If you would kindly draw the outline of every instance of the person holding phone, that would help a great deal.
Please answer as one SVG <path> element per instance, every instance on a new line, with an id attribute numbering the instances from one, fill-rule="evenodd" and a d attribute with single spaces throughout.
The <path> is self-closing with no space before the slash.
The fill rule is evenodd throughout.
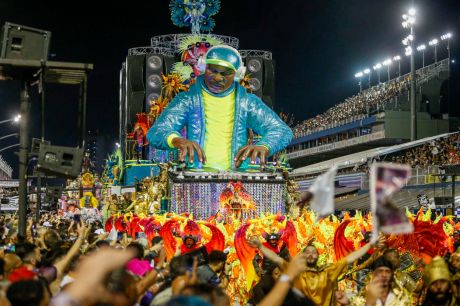
<path id="1" fill-rule="evenodd" d="M 413 305 L 412 298 L 407 289 L 399 286 L 394 280 L 394 268 L 391 262 L 390 262 L 383 257 L 379 257 L 374 263 L 372 267 L 373 271 L 369 282 L 358 295 L 355 296 L 350 299 L 341 291 L 336 291 L 336 296 L 337 302 L 341 305 L 363 306 L 367 305 L 402 306 L 408 306 Z"/>

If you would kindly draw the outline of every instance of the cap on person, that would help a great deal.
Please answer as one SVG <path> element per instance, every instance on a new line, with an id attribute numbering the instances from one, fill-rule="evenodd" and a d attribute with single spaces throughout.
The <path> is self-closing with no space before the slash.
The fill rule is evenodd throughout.
<path id="1" fill-rule="evenodd" d="M 443 258 L 439 256 L 435 256 L 437 257 L 434 257 L 430 264 L 429 264 L 425 267 L 424 274 L 423 278 L 424 278 L 425 285 L 428 287 L 434 282 L 438 280 L 445 280 L 450 281 L 451 279 L 449 269 L 447 264 Z"/>
<path id="2" fill-rule="evenodd" d="M 206 64 L 213 64 L 218 65 L 229 68 L 236 71 L 242 67 L 243 63 L 240 55 L 238 51 L 230 46 L 224 45 L 219 45 L 213 47 L 209 49 L 206 55 L 206 61 L 205 59 Z"/>

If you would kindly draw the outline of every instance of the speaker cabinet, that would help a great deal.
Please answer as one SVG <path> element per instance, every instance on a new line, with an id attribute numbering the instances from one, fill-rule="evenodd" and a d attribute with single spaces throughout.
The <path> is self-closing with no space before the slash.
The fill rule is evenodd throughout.
<path id="1" fill-rule="evenodd" d="M 274 61 L 255 56 L 247 56 L 245 59 L 246 73 L 250 78 L 249 84 L 251 92 L 261 98 L 269 107 L 273 107 L 274 103 L 275 93 L 275 70 Z"/>
<path id="2" fill-rule="evenodd" d="M 70 147 L 56 146 L 42 143 L 40 146 L 37 167 L 39 171 L 46 174 L 57 175 L 57 176 L 75 178 L 80 174 L 81 170 L 83 154 L 83 149 Z"/>
<path id="3" fill-rule="evenodd" d="M 161 95 L 163 79 L 162 78 L 162 74 L 166 75 L 170 72 L 175 61 L 174 57 L 161 54 L 145 54 L 141 55 L 134 55 L 126 57 L 126 98 L 127 126 L 133 129 L 133 125 L 136 120 L 136 114 L 143 112 L 149 113 L 150 101 L 156 99 Z"/>
<path id="4" fill-rule="evenodd" d="M 0 52 L 0 58 L 34 60 L 46 60 L 48 56 L 51 36 L 51 32 L 34 28 L 6 22 L 2 28 L 0 36 L 1 49 Z"/>

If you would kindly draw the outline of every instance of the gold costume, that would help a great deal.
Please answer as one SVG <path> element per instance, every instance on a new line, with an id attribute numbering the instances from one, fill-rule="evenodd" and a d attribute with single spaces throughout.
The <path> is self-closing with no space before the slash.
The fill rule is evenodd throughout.
<path id="1" fill-rule="evenodd" d="M 447 280 L 452 286 L 452 278 L 447 264 L 443 258 L 439 256 L 435 256 L 431 262 L 425 267 L 424 272 L 423 278 L 424 282 L 426 288 L 429 288 L 433 282 L 440 280 Z M 449 305 L 451 306 L 456 305 L 456 301 L 455 292 L 453 292 Z M 425 301 L 426 297 L 422 297 L 420 305 L 426 305 Z"/>
<path id="2" fill-rule="evenodd" d="M 347 267 L 347 259 L 343 259 L 336 263 L 318 268 L 310 268 L 306 271 L 300 274 L 295 284 L 295 287 L 302 291 L 305 296 L 318 306 L 325 306 L 336 305 L 335 300 L 335 293 L 337 285 L 337 280 Z"/>
<path id="3" fill-rule="evenodd" d="M 384 306 L 410 306 L 414 304 L 412 300 L 411 295 L 408 290 L 395 284 L 395 282 L 392 282 L 391 292 L 393 295 L 391 302 Z M 366 306 L 366 293 L 364 288 L 359 294 L 351 298 L 350 302 L 350 306 Z M 376 305 L 383 305 L 379 301 Z M 391 296 L 389 295 L 387 299 Z"/>

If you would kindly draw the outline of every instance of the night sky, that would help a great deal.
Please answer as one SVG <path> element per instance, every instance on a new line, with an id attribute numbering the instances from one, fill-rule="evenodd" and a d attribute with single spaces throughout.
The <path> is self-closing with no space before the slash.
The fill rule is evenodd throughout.
<path id="1" fill-rule="evenodd" d="M 240 41 L 240 49 L 256 49 L 272 51 L 276 64 L 276 110 L 293 114 L 297 120 L 306 119 L 324 111 L 331 106 L 356 93 L 359 88 L 353 74 L 397 54 L 404 55 L 404 50 L 401 41 L 407 34 L 401 25 L 401 16 L 411 5 L 411 1 L 393 0 L 334 0 L 262 1 L 222 0 L 220 12 L 215 16 L 216 26 L 213 33 L 238 37 Z M 129 48 L 149 45 L 152 36 L 174 33 L 188 33 L 189 29 L 175 27 L 170 20 L 169 1 L 164 0 L 111 2 L 100 1 L 102 8 L 95 8 L 94 2 L 74 1 L 58 5 L 48 1 L 34 1 L 0 0 L 0 25 L 6 21 L 52 31 L 51 60 L 92 63 L 96 66 L 89 78 L 87 128 L 100 134 L 100 157 L 113 149 L 118 137 L 118 85 L 119 71 Z M 453 56 L 457 61 L 453 66 L 452 84 L 460 84 L 460 0 L 419 0 L 414 2 L 417 10 L 416 45 L 424 43 L 449 31 L 454 35 L 451 45 Z M 76 146 L 78 141 L 77 116 L 78 88 L 64 85 L 47 85 L 46 128 L 45 138 L 57 145 Z M 19 111 L 18 83 L 9 81 L 0 83 L 0 121 L 9 118 Z M 32 93 L 31 137 L 39 137 L 39 105 L 37 95 Z M 458 114 L 459 86 L 452 85 L 451 111 Z M 0 126 L 0 136 L 19 130 L 14 125 L 4 124 Z M 16 168 L 17 158 L 12 149 L 2 155 Z M 0 148 L 18 142 L 14 138 L 0 141 Z M 403 56 L 402 72 L 409 72 L 409 59 Z M 438 59 L 447 57 L 442 43 L 438 49 Z M 426 51 L 426 63 L 432 63 L 433 54 L 430 49 Z M 417 65 L 421 67 L 421 55 L 417 54 Z M 386 77 L 386 71 L 382 71 L 382 78 Z"/>

